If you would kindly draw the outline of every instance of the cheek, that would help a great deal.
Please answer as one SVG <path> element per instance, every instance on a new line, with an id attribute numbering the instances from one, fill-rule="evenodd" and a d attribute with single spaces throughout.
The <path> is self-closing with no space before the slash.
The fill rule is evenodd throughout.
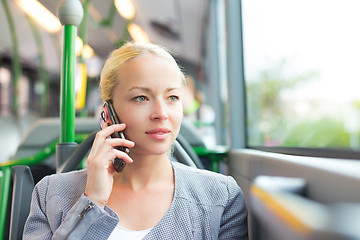
<path id="1" fill-rule="evenodd" d="M 119 110 L 119 114 L 118 114 L 120 121 L 121 122 L 126 124 L 129 131 L 133 131 L 133 129 L 139 129 L 143 126 L 147 124 L 150 119 L 151 112 L 152 111 L 147 108 L 140 108 L 132 107 L 132 108 Z M 171 120 L 172 124 L 175 129 L 180 129 L 181 121 L 182 123 L 183 113 L 182 104 L 177 104 L 179 105 L 173 106 L 169 109 L 168 110 L 169 117 Z M 126 129 L 125 132 L 127 132 Z"/>
<path id="2" fill-rule="evenodd" d="M 183 115 L 182 109 L 181 107 L 181 111 L 177 111 L 173 113 L 172 117 L 173 123 L 179 130 L 180 128 L 180 126 L 182 121 Z"/>
<path id="3" fill-rule="evenodd" d="M 139 124 L 141 123 L 143 124 L 144 122 L 142 118 L 143 116 L 142 114 L 136 111 L 136 109 L 132 108 L 126 109 L 124 108 L 119 111 L 119 117 L 121 122 L 126 124 L 126 126 L 125 133 L 132 129 L 137 128 L 139 128 Z"/>
<path id="4" fill-rule="evenodd" d="M 139 134 L 142 132 L 144 123 L 139 117 L 131 117 L 133 118 L 128 118 L 124 120 L 124 122 L 126 125 L 126 127 L 124 131 L 125 137 L 129 140 L 133 141 L 137 141 L 138 139 Z"/>
<path id="5" fill-rule="evenodd" d="M 144 122 L 141 119 L 143 115 L 139 114 L 135 111 L 134 110 L 130 110 L 122 116 L 123 120 L 123 121 L 127 126 L 128 127 L 134 126 L 138 125 L 139 122 Z"/>

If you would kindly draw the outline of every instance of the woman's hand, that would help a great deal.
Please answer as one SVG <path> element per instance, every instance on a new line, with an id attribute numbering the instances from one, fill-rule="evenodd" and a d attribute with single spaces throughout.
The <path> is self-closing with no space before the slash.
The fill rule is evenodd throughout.
<path id="1" fill-rule="evenodd" d="M 117 138 L 109 138 L 110 135 L 115 132 L 122 131 L 125 129 L 125 124 L 115 124 L 107 127 L 105 122 L 102 130 L 97 133 L 87 160 L 87 182 L 85 191 L 85 195 L 91 199 L 95 203 L 101 207 L 104 208 L 108 200 L 112 190 L 113 182 L 113 177 L 116 172 L 111 161 L 116 157 L 120 158 L 128 163 L 132 163 L 133 161 L 127 154 L 114 148 L 117 146 L 123 146 L 131 148 L 135 145 L 134 142 L 128 140 Z"/>

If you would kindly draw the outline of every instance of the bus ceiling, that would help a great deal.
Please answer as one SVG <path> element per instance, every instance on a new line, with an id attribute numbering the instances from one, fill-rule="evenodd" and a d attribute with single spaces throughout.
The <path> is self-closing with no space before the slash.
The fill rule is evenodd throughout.
<path id="1" fill-rule="evenodd" d="M 89 0 L 82 1 L 84 9 L 84 16 L 83 21 L 78 30 L 79 44 L 85 46 L 82 53 L 85 58 L 87 53 L 95 54 L 98 60 L 106 58 L 111 50 L 124 41 L 135 37 L 131 31 L 138 31 L 137 26 L 141 28 L 152 42 L 166 46 L 180 59 L 197 65 L 201 62 L 203 50 L 201 46 L 207 26 L 207 20 L 209 8 L 209 0 L 199 0 L 195 2 L 191 0 L 171 0 L 167 1 L 159 0 L 150 1 L 144 0 L 132 0 L 135 11 L 135 15 L 130 20 L 120 15 L 116 7 L 130 1 L 117 0 L 115 1 Z M 4 1 L 0 6 L 0 28 L 3 34 L 0 35 L 0 56 L 11 56 L 17 46 L 21 60 L 34 64 L 41 54 L 45 61 L 45 65 L 49 72 L 60 72 L 62 31 L 61 26 L 46 30 L 44 26 L 40 27 L 34 17 L 46 15 L 42 13 L 36 13 L 30 18 L 31 13 L 25 11 L 31 10 L 31 4 L 41 5 L 56 17 L 56 11 L 59 1 L 47 0 L 15 0 L 13 1 Z M 50 22 L 53 20 L 40 20 L 40 23 Z"/>

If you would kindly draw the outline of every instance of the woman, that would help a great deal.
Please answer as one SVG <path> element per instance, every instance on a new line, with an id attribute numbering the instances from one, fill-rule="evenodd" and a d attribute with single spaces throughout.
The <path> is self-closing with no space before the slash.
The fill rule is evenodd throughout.
<path id="1" fill-rule="evenodd" d="M 199 170 L 176 163 L 170 162 L 168 153 L 179 131 L 182 118 L 181 90 L 184 79 L 183 74 L 173 58 L 164 48 L 151 44 L 128 43 L 114 51 L 106 62 L 101 75 L 100 88 L 103 100 L 112 100 L 117 115 L 122 123 L 105 127 L 98 132 L 87 160 L 87 169 L 63 174 L 48 176 L 38 183 L 34 190 L 30 213 L 24 229 L 24 239 L 207 239 L 247 239 L 247 214 L 243 194 L 233 178 L 203 170 Z M 111 163 L 117 156 L 128 163 L 118 174 Z M 127 139 L 108 138 L 115 131 L 123 131 Z M 129 155 L 113 147 L 122 146 L 130 149 Z"/>

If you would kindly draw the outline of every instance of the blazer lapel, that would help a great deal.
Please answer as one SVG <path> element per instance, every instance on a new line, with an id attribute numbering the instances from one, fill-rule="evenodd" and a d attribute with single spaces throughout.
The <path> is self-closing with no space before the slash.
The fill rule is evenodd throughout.
<path id="1" fill-rule="evenodd" d="M 174 197 L 173 203 L 169 210 L 157 225 L 145 236 L 144 240 L 151 239 L 194 239 L 194 231 L 191 220 L 190 215 L 188 201 L 184 199 Z"/>

